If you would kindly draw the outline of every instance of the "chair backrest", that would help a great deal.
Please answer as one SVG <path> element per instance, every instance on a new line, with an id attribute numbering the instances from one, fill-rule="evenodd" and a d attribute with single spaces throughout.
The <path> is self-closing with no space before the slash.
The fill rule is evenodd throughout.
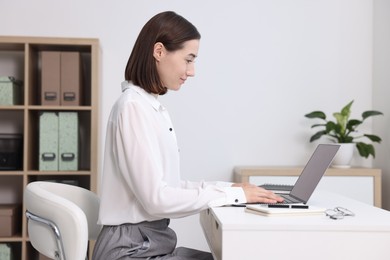
<path id="1" fill-rule="evenodd" d="M 65 255 L 67 260 L 81 260 L 85 259 L 88 245 L 88 239 L 95 240 L 100 232 L 100 227 L 97 223 L 99 206 L 99 199 L 96 194 L 86 189 L 71 185 L 59 183 L 38 181 L 29 183 L 26 187 L 24 194 L 24 202 L 27 211 L 35 215 L 52 222 L 57 226 L 60 232 Z M 48 226 L 38 222 L 29 220 L 28 225 L 28 230 L 30 242 L 36 250 L 50 258 L 55 258 L 55 252 L 58 251 L 56 240 L 52 229 Z"/>

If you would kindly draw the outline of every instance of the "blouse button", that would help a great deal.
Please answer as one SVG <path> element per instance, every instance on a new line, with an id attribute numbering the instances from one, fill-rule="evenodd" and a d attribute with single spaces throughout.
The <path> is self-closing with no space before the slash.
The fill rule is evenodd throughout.
<path id="1" fill-rule="evenodd" d="M 240 201 L 237 199 L 235 199 L 235 203 L 238 203 Z"/>

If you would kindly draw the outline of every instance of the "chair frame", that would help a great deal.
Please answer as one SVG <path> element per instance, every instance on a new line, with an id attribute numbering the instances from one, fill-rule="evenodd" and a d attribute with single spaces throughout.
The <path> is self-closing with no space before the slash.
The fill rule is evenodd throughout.
<path id="1" fill-rule="evenodd" d="M 44 218 L 38 216 L 32 213 L 27 210 L 25 214 L 26 214 L 28 221 L 33 221 L 49 226 L 52 231 L 56 239 L 56 242 L 58 251 L 55 251 L 55 259 L 62 260 L 66 260 L 66 258 L 64 252 L 64 247 L 62 242 L 61 233 L 59 229 L 55 223 L 51 221 Z"/>

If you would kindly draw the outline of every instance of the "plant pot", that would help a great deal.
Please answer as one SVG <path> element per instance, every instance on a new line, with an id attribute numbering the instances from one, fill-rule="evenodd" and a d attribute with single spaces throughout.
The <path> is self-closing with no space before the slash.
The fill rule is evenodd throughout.
<path id="1" fill-rule="evenodd" d="M 340 147 L 338 151 L 333 160 L 332 165 L 333 168 L 349 168 L 351 167 L 351 163 L 350 165 L 352 159 L 355 146 L 356 146 L 355 143 L 339 143 Z"/>

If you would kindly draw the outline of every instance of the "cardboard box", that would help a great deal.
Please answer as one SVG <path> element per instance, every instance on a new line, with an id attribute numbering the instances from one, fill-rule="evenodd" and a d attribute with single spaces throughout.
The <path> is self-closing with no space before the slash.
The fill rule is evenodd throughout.
<path id="1" fill-rule="evenodd" d="M 58 171 L 58 142 L 59 132 L 58 113 L 54 112 L 41 112 L 39 120 L 39 171 Z"/>
<path id="2" fill-rule="evenodd" d="M 61 92 L 60 104 L 66 106 L 79 106 L 81 103 L 81 87 L 82 83 L 81 60 L 81 56 L 79 52 L 61 52 L 61 77 L 60 94 Z"/>
<path id="3" fill-rule="evenodd" d="M 17 233 L 18 229 L 18 224 L 20 224 L 20 221 L 18 221 L 20 218 L 20 208 L 21 208 L 19 204 L 0 204 L 0 237 L 8 237 L 13 236 Z"/>
<path id="4" fill-rule="evenodd" d="M 23 88 L 22 82 L 12 77 L 0 77 L 0 105 L 19 105 L 23 104 L 23 95 L 22 86 Z"/>
<path id="5" fill-rule="evenodd" d="M 78 128 L 79 130 L 78 123 L 78 112 L 59 112 L 59 171 L 74 171 L 78 170 Z"/>
<path id="6" fill-rule="evenodd" d="M 41 51 L 41 105 L 53 105 L 57 106 L 61 105 L 66 106 L 77 106 L 81 105 L 82 83 L 82 75 L 81 56 L 80 52 L 69 52 L 47 51 Z"/>
<path id="7" fill-rule="evenodd" d="M 60 101 L 59 97 L 60 93 L 60 78 L 61 80 L 60 73 L 61 73 L 60 66 L 60 57 L 61 53 L 54 51 L 41 51 L 41 87 L 40 91 L 41 101 L 41 105 L 60 105 Z"/>

